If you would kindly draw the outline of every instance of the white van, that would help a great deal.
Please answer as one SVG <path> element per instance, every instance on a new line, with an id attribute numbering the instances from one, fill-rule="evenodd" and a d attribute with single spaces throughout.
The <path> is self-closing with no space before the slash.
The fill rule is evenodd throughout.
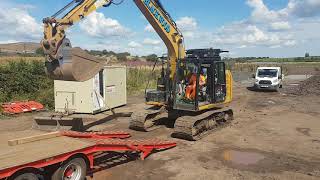
<path id="1" fill-rule="evenodd" d="M 279 88 L 282 88 L 282 82 L 284 78 L 281 67 L 258 67 L 258 68 L 255 75 L 253 75 L 253 78 L 255 78 L 255 82 L 254 85 L 255 89 L 266 89 L 279 91 Z"/>

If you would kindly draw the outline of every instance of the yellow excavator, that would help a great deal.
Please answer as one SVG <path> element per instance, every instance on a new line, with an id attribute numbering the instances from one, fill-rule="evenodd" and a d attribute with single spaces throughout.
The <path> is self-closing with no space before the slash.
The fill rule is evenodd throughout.
<path id="1" fill-rule="evenodd" d="M 232 75 L 230 71 L 226 69 L 225 63 L 221 59 L 220 53 L 226 52 L 219 49 L 196 49 L 186 50 L 184 44 L 184 37 L 174 21 L 159 0 L 133 0 L 142 13 L 158 34 L 165 44 L 168 50 L 168 58 L 166 62 L 162 61 L 162 69 L 161 76 L 158 80 L 157 89 L 153 90 L 147 90 L 145 95 L 146 103 L 150 107 L 133 113 L 131 118 L 130 127 L 132 129 L 145 132 L 153 130 L 169 122 L 174 122 L 174 137 L 190 140 L 198 140 L 216 130 L 230 123 L 233 118 L 233 111 L 228 106 L 232 99 Z M 44 19 L 44 39 L 40 42 L 46 55 L 46 70 L 48 75 L 52 78 L 57 80 L 76 81 L 84 81 L 89 79 L 99 72 L 103 66 L 100 61 L 79 48 L 72 48 L 70 41 L 66 37 L 66 30 L 77 22 L 84 18 L 101 7 L 107 7 L 114 4 L 120 5 L 113 0 L 74 0 L 52 16 Z M 63 13 L 69 9 L 72 9 L 66 13 Z"/>

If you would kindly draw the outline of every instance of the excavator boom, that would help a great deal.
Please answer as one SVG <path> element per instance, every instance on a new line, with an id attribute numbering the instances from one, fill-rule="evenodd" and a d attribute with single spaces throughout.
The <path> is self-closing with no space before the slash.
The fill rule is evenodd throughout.
<path id="1" fill-rule="evenodd" d="M 46 67 L 47 73 L 52 79 L 72 81 L 84 81 L 90 79 L 102 69 L 103 65 L 102 61 L 91 55 L 79 48 L 72 48 L 71 42 L 66 37 L 65 33 L 67 29 L 101 7 L 106 7 L 112 4 L 114 0 L 73 0 L 63 8 L 52 16 L 44 19 L 44 39 L 40 42 L 46 55 Z M 133 0 L 134 2 L 164 42 L 168 50 L 168 56 L 170 63 L 170 78 L 173 79 L 177 60 L 182 59 L 186 56 L 183 41 L 183 36 L 170 16 L 165 10 L 159 1 L 160 0 Z M 63 15 L 63 13 L 71 8 L 71 10 Z M 58 16 L 62 16 L 62 18 L 58 18 Z"/>
<path id="2" fill-rule="evenodd" d="M 172 19 L 168 12 L 167 13 L 159 0 L 134 0 L 135 3 L 155 30 L 165 44 L 168 50 L 168 56 L 170 63 L 170 78 L 173 80 L 176 67 L 176 63 L 178 59 L 183 59 L 186 55 L 185 51 L 183 35 L 182 34 L 176 25 L 176 24 Z"/>

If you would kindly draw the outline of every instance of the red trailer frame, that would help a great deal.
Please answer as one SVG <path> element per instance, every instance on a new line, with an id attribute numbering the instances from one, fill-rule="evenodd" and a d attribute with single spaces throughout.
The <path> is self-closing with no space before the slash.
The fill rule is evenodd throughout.
<path id="1" fill-rule="evenodd" d="M 81 149 L 48 158 L 37 161 L 19 165 L 20 166 L 11 167 L 0 171 L 0 179 L 10 178 L 19 172 L 28 169 L 32 169 L 36 170 L 50 166 L 56 164 L 61 164 L 64 162 L 71 160 L 76 157 L 84 159 L 91 170 L 94 166 L 94 154 L 98 152 L 139 152 L 140 154 L 140 158 L 143 160 L 148 156 L 155 150 L 163 150 L 175 147 L 176 143 L 171 141 L 153 140 L 124 140 L 122 139 L 130 137 L 130 134 L 123 132 L 112 132 L 90 133 L 83 133 L 68 131 L 63 131 L 61 135 L 73 138 L 84 138 L 94 142 L 94 145 Z"/>

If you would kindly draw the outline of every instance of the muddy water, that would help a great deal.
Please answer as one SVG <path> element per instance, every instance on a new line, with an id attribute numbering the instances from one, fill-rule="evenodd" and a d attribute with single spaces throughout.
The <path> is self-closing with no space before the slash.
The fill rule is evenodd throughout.
<path id="1" fill-rule="evenodd" d="M 225 161 L 228 161 L 235 164 L 244 165 L 248 166 L 249 165 L 253 165 L 258 163 L 259 161 L 264 159 L 266 157 L 263 155 L 258 153 L 252 152 L 245 152 L 233 150 L 227 150 L 223 152 L 223 157 Z"/>
<path id="2" fill-rule="evenodd" d="M 271 172 L 280 173 L 284 171 L 288 171 L 297 172 L 311 176 L 320 177 L 320 159 L 305 160 L 302 156 L 300 160 L 300 158 L 296 158 L 286 154 L 280 154 L 265 152 L 258 150 L 237 149 L 231 148 L 226 148 L 219 151 L 218 154 L 218 159 L 222 160 L 223 163 L 230 168 L 242 170 L 262 173 L 266 173 Z"/>

